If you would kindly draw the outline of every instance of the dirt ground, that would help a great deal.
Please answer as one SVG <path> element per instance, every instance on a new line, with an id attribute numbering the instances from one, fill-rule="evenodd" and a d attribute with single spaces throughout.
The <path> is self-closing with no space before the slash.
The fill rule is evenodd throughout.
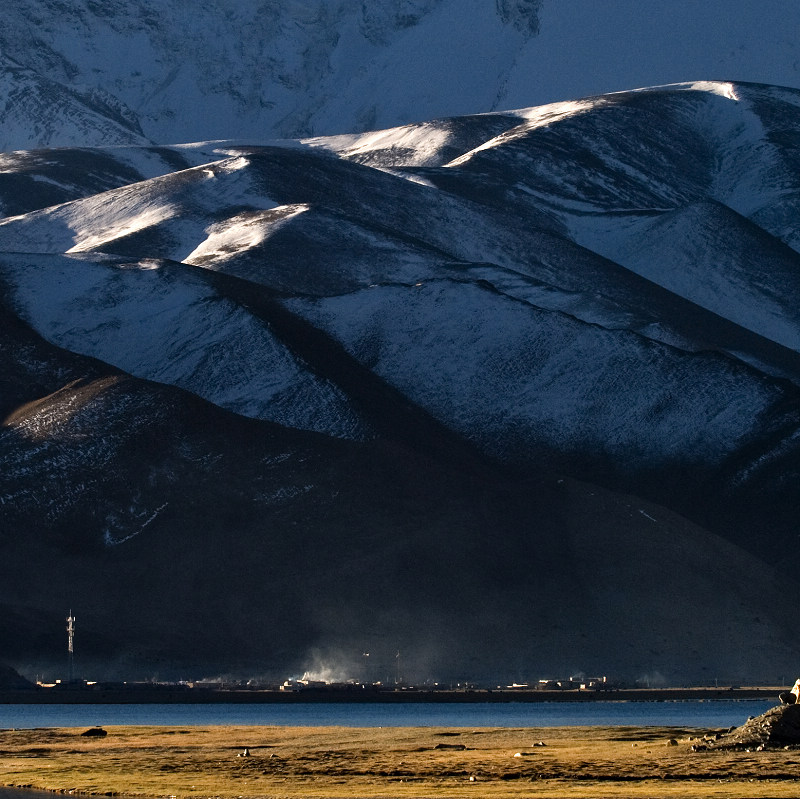
<path id="1" fill-rule="evenodd" d="M 515 729 L 250 727 L 106 727 L 107 736 L 84 736 L 85 729 L 0 730 L 0 785 L 42 788 L 73 794 L 244 799 L 251 797 L 306 797 L 310 799 L 415 799 L 425 797 L 546 797 L 552 799 L 579 797 L 736 797 L 800 797 L 800 749 L 783 749 L 759 752 L 693 751 L 704 735 L 713 735 L 717 730 L 618 727 Z"/>

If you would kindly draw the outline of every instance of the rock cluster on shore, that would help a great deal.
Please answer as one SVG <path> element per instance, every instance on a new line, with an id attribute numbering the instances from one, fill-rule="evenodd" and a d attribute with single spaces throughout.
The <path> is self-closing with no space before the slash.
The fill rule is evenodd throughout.
<path id="1" fill-rule="evenodd" d="M 786 704 L 772 708 L 762 715 L 749 719 L 744 725 L 734 728 L 714 740 L 704 739 L 703 743 L 693 745 L 694 751 L 729 749 L 738 749 L 762 751 L 769 748 L 782 748 L 788 746 L 800 746 L 800 704 Z"/>

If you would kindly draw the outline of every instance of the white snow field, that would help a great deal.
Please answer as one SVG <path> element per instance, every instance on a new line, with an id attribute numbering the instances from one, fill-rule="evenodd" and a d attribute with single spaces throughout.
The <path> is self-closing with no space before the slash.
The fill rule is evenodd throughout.
<path id="1" fill-rule="evenodd" d="M 800 8 L 791 0 L 706 0 L 615 0 L 599 4 L 593 0 L 398 0 L 327 0 L 255 3 L 221 0 L 193 4 L 145 0 L 100 5 L 87 0 L 18 0 L 5 10 L 0 40 L 0 149 L 27 149 L 37 146 L 168 143 L 242 137 L 265 138 L 310 136 L 378 129 L 441 117 L 536 105 L 651 85 L 706 79 L 800 85 L 797 36 Z"/>

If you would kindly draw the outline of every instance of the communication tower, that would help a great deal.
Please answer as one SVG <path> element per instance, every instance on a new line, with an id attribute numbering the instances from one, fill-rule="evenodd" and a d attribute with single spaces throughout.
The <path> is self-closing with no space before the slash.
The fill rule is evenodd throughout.
<path id="1" fill-rule="evenodd" d="M 74 665 L 73 661 L 74 657 L 74 646 L 75 618 L 70 610 L 67 620 L 68 646 L 68 680 L 70 684 L 73 682 L 74 676 Z"/>

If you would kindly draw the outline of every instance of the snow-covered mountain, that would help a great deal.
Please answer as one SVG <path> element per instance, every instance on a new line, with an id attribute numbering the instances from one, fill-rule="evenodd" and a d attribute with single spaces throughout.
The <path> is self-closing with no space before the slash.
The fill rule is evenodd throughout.
<path id="1" fill-rule="evenodd" d="M 13 152 L 0 156 L 0 286 L 2 293 L 0 521 L 8 537 L 1 598 L 14 622 L 0 633 L 10 647 L 19 624 L 47 623 L 54 606 L 104 598 L 88 615 L 97 662 L 164 662 L 171 668 L 285 668 L 316 647 L 343 657 L 370 649 L 415 651 L 417 673 L 455 676 L 453 662 L 486 676 L 514 664 L 514 677 L 575 668 L 636 674 L 659 670 L 680 679 L 779 674 L 797 655 L 786 628 L 797 583 L 764 561 L 795 563 L 797 480 L 800 475 L 800 254 L 796 136 L 800 90 L 704 80 L 516 110 L 447 118 L 376 131 L 273 141 L 238 139 L 157 146 L 131 136 L 120 144 Z M 444 1 L 408 4 L 407 17 L 377 16 L 359 31 L 387 47 L 451 8 Z M 544 34 L 547 2 L 490 5 L 492 18 L 530 44 Z M 13 652 L 17 664 L 47 660 L 45 640 L 22 637 Z M 195 616 L 200 597 L 220 634 L 209 638 Z M 146 573 L 148 597 L 129 602 Z M 535 609 L 537 624 L 514 622 Z M 584 611 L 602 609 L 603 625 Z"/>
<path id="2" fill-rule="evenodd" d="M 264 0 L 147 1 L 17 0 L 4 10 L 0 54 L 0 150 L 39 146 L 168 143 L 216 139 L 294 137 L 383 128 L 412 121 L 533 105 L 644 86 L 709 78 L 800 86 L 799 47 L 794 32 L 800 24 L 800 8 L 791 0 L 709 0 L 700 5 L 692 0 L 621 0 L 600 4 L 593 0 Z"/>

